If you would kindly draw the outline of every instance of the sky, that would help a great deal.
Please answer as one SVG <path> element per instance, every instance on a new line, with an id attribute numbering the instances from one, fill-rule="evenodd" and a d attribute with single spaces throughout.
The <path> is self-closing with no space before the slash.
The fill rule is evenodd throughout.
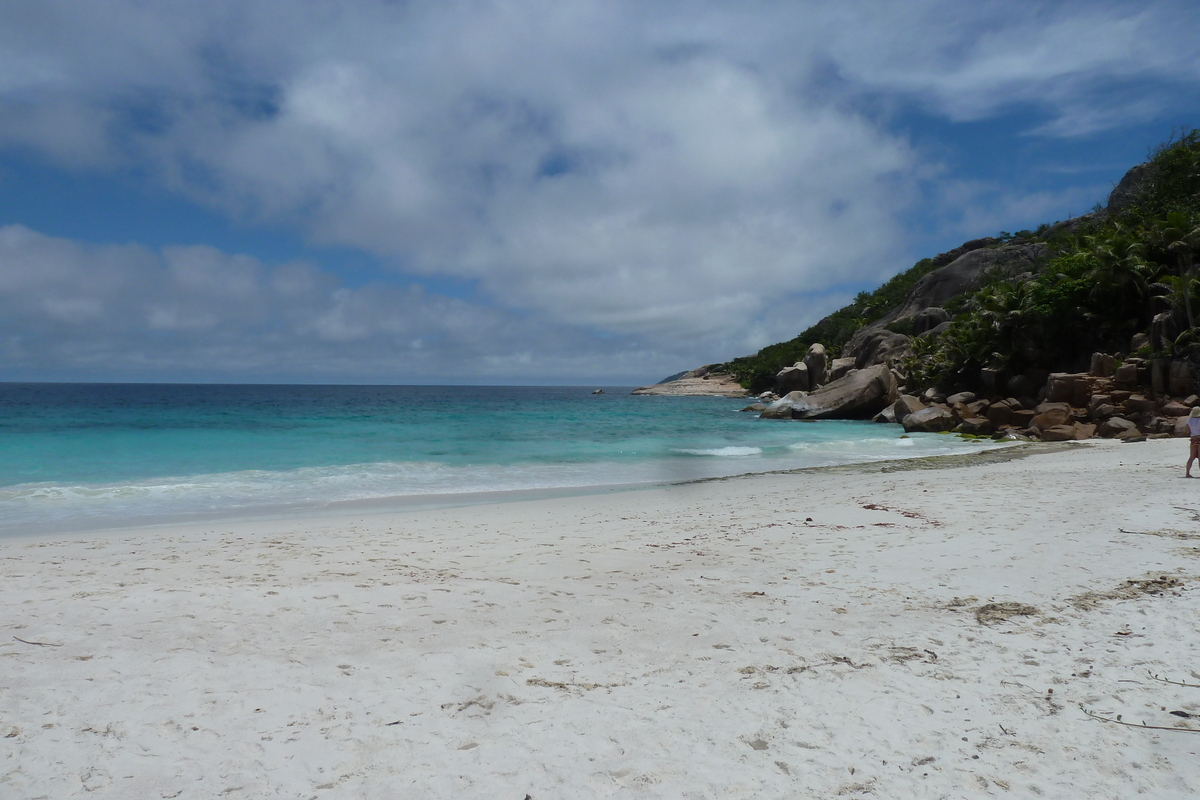
<path id="1" fill-rule="evenodd" d="M 0 5 L 0 381 L 94 381 L 637 385 L 785 340 L 917 260 L 974 238 L 1086 214 L 1152 147 L 1180 130 L 1200 126 L 1200 6 L 1193 2 L 950 2 L 582 0 L 205 0 L 1 0 Z"/>

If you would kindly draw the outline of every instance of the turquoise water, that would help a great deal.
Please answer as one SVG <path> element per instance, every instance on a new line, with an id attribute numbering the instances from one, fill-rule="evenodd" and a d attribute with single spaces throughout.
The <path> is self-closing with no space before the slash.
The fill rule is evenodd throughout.
<path id="1" fill-rule="evenodd" d="M 837 421 L 809 423 L 760 420 L 741 412 L 745 399 L 632 397 L 628 387 L 609 387 L 597 396 L 587 387 L 274 386 L 102 384 L 0 384 L 0 520 L 6 531 L 71 530 L 150 522 L 326 508 L 335 503 L 501 491 L 563 489 L 619 484 L 658 483 L 791 468 L 959 452 L 985 446 L 935 434 L 904 436 L 899 426 Z"/>

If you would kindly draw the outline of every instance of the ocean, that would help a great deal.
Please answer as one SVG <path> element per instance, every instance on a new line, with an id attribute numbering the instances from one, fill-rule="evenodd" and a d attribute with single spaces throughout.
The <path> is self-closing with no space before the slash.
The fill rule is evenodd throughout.
<path id="1" fill-rule="evenodd" d="M 602 487 L 669 483 L 737 474 L 963 452 L 993 445 L 940 434 L 904 434 L 900 426 L 854 421 L 768 421 L 738 410 L 751 401 L 710 397 L 651 397 L 630 395 L 630 387 L 604 387 L 604 394 L 592 394 L 592 387 L 23 384 L 0 384 L 0 528 L 4 533 L 65 532 L 173 522 L 329 513 L 358 505 L 375 508 L 462 504 L 539 493 L 583 493 Z"/>

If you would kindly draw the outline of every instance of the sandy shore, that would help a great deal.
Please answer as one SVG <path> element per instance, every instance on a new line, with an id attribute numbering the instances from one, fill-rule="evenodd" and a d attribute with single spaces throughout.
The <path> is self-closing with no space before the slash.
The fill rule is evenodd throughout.
<path id="1" fill-rule="evenodd" d="M 947 459 L 922 470 L 875 464 L 582 497 L 351 518 L 151 529 L 60 538 L 0 539 L 0 798 L 642 798 L 1193 797 L 1200 794 L 1200 715 L 1200 695 L 1200 680 L 1200 482 L 1181 479 L 1186 441 L 1154 441 L 1140 444 L 1088 443 L 1010 461 Z M 1084 711 L 1165 729 L 1142 729 L 1098 721 Z"/>

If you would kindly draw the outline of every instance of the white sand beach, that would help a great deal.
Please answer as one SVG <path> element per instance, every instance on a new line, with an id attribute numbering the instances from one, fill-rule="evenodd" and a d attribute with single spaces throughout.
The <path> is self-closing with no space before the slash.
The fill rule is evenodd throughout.
<path id="1" fill-rule="evenodd" d="M 1182 479 L 1186 441 L 1095 442 L 1013 460 L 947 459 L 917 469 L 875 464 L 577 497 L 442 510 L 0 540 L 0 797 L 7 798 L 776 798 L 1180 798 L 1200 796 L 1200 715 L 1200 672 L 1200 482 Z M 1099 721 L 1085 712 L 1161 728 L 1146 729 Z"/>

